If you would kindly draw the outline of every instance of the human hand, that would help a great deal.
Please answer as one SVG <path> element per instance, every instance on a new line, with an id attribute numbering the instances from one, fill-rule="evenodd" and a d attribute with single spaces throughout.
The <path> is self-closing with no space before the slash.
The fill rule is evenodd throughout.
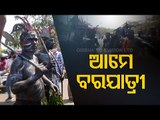
<path id="1" fill-rule="evenodd" d="M 50 85 L 51 89 L 55 92 L 58 92 L 59 90 L 58 86 L 54 84 L 51 82 Z"/>
<path id="2" fill-rule="evenodd" d="M 55 60 L 51 59 L 53 60 L 50 61 L 52 65 L 52 67 L 55 67 L 56 63 L 55 64 Z"/>
<path id="3" fill-rule="evenodd" d="M 44 64 L 42 63 L 37 66 L 39 69 L 37 69 L 35 75 L 36 79 L 38 79 L 43 76 L 44 72 L 48 70 L 46 67 L 47 66 L 42 65 Z"/>

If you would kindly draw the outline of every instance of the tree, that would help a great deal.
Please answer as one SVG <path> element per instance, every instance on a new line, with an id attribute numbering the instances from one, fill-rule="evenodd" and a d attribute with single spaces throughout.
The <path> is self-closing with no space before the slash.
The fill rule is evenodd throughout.
<path id="1" fill-rule="evenodd" d="M 56 32 L 54 24 L 54 21 L 51 15 L 32 15 L 28 16 L 24 16 L 28 18 L 28 20 L 32 20 L 31 23 L 32 25 L 36 26 L 36 27 L 41 33 L 41 30 L 45 27 L 49 28 L 48 29 L 48 31 L 50 35 L 50 37 L 54 38 L 55 41 L 58 47 L 58 50 L 60 50 L 60 48 L 57 35 Z"/>
<path id="2" fill-rule="evenodd" d="M 35 26 L 37 30 L 37 31 L 41 33 L 43 29 L 43 28 L 47 28 L 48 30 L 48 35 L 49 33 L 50 37 L 53 37 L 58 47 L 58 50 L 60 50 L 59 43 L 58 44 L 58 39 L 55 28 L 53 19 L 51 15 L 25 15 L 21 16 L 15 16 L 15 19 L 21 19 L 22 21 L 22 23 L 17 24 L 15 32 L 12 31 L 13 38 L 15 39 L 12 44 L 11 46 L 15 48 L 19 48 L 19 37 L 22 32 L 23 30 L 24 32 L 24 28 L 21 28 L 26 26 L 24 25 L 23 27 L 23 23 L 24 24 L 28 25 L 25 23 L 28 21 L 31 27 L 32 27 Z M 39 49 L 43 48 L 42 47 L 40 43 L 39 45 Z M 33 28 L 29 28 L 31 29 Z"/>
<path id="3" fill-rule="evenodd" d="M 100 27 L 99 29 L 98 27 L 97 34 L 99 37 L 100 38 L 101 38 L 106 34 L 104 33 L 111 32 L 114 30 L 109 28 Z"/>

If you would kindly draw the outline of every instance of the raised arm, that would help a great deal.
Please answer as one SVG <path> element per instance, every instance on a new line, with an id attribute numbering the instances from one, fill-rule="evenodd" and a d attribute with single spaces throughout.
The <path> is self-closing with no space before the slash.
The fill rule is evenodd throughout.
<path id="1" fill-rule="evenodd" d="M 52 90 L 55 91 L 59 91 L 58 86 L 52 83 L 51 80 L 49 80 L 44 74 L 42 77 L 45 84 L 49 85 Z"/>

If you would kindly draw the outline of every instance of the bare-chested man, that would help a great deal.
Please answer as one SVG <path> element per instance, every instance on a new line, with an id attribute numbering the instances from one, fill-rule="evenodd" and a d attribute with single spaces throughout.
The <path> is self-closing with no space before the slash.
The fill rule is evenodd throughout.
<path id="1" fill-rule="evenodd" d="M 12 64 L 10 73 L 8 77 L 9 80 L 10 78 L 11 88 L 12 92 L 16 95 L 16 100 L 15 105 L 41 105 L 41 100 L 43 96 L 44 98 L 45 93 L 44 86 L 44 82 L 50 86 L 54 91 L 56 87 L 49 79 L 47 79 L 45 75 L 44 77 L 44 72 L 48 70 L 47 69 L 43 64 L 39 64 L 37 59 L 34 55 L 35 52 L 37 47 L 37 39 L 34 34 L 27 32 L 23 32 L 20 37 L 20 44 L 22 48 L 22 52 L 21 55 L 22 55 L 31 61 L 38 65 L 39 68 L 41 68 L 41 70 L 32 65 L 28 62 L 19 56 L 16 57 Z"/>
<path id="2" fill-rule="evenodd" d="M 49 59 L 54 57 L 51 56 L 51 54 L 47 54 L 47 52 L 48 51 L 52 50 L 55 45 L 55 43 L 53 39 L 48 37 L 42 37 L 43 40 L 47 50 L 47 51 L 44 49 L 44 48 L 40 51 L 36 52 L 35 55 L 38 59 L 39 64 L 40 63 L 43 63 L 43 65 L 47 66 L 48 70 L 44 72 L 44 74 L 47 78 L 53 82 L 54 82 L 53 78 L 54 80 L 53 75 L 57 74 L 56 73 L 55 64 L 54 59 Z M 49 89 L 50 89 L 48 85 L 45 85 L 45 93 L 47 100 L 48 103 L 49 101 Z"/>

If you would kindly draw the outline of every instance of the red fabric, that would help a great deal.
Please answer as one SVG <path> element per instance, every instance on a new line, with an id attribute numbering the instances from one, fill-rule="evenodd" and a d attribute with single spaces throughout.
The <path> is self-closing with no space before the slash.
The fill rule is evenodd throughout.
<path id="1" fill-rule="evenodd" d="M 5 70 L 6 60 L 5 58 L 4 60 L 0 62 L 0 71 L 1 71 Z"/>

